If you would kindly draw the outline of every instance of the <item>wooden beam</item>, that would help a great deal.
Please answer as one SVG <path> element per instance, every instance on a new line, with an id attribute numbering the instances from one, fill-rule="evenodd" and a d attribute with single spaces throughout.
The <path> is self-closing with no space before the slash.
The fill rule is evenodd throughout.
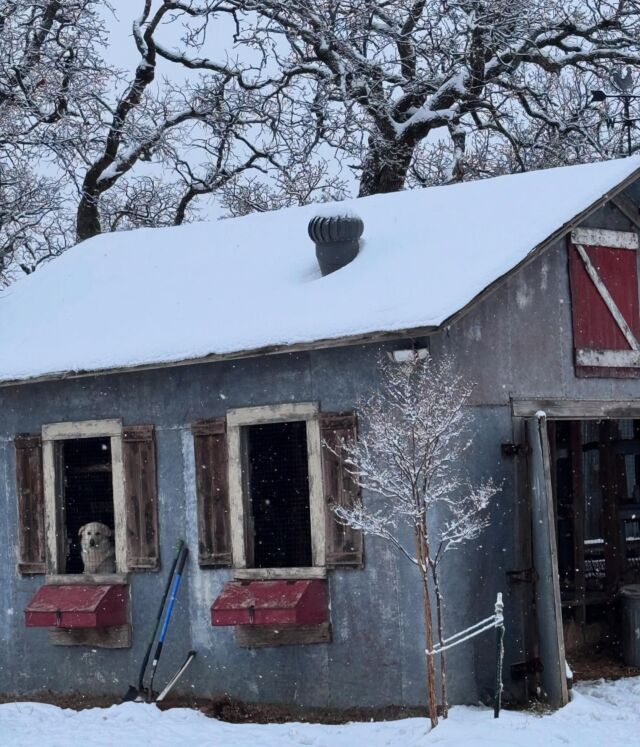
<path id="1" fill-rule="evenodd" d="M 45 576 L 45 585 L 125 585 L 129 583 L 129 574 L 126 573 L 122 574 L 53 574 Z"/>
<path id="2" fill-rule="evenodd" d="M 325 643 L 331 642 L 331 627 L 329 622 L 312 625 L 283 625 L 279 626 L 257 625 L 244 625 L 235 627 L 235 640 L 238 647 L 255 648 L 272 647 L 288 645 L 303 645 Z"/>
<path id="3" fill-rule="evenodd" d="M 571 242 L 575 245 L 584 245 L 591 246 L 637 250 L 639 246 L 638 237 L 637 233 L 633 232 L 612 230 L 600 228 L 576 228 L 571 233 Z"/>
<path id="4" fill-rule="evenodd" d="M 53 645 L 62 646 L 84 646 L 94 648 L 100 648 L 115 649 L 130 648 L 132 639 L 130 624 L 105 628 L 73 629 L 49 628 L 49 640 Z"/>
<path id="5" fill-rule="evenodd" d="M 80 438 L 107 437 L 112 437 L 121 436 L 122 432 L 122 421 L 119 419 L 106 419 L 102 420 L 92 420 L 46 424 L 42 426 L 42 441 L 75 439 Z"/>
<path id="6" fill-rule="evenodd" d="M 637 399 L 619 400 L 582 400 L 544 399 L 535 399 L 512 400 L 512 409 L 514 417 L 531 417 L 540 411 L 544 411 L 548 419 L 569 419 L 584 420 L 640 418 L 640 403 Z"/>
<path id="7" fill-rule="evenodd" d="M 327 575 L 327 571 L 325 567 L 307 567 L 295 568 L 237 568 L 233 570 L 233 576 L 234 580 L 277 580 L 324 579 Z"/>
<path id="8" fill-rule="evenodd" d="M 640 351 L 636 350 L 630 350 L 576 349 L 576 362 L 577 366 L 608 368 L 640 368 Z"/>

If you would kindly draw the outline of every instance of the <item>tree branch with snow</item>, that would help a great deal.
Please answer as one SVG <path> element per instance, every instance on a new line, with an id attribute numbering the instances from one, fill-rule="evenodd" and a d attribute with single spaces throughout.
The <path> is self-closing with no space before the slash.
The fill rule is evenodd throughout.
<path id="1" fill-rule="evenodd" d="M 333 506 L 338 521 L 388 542 L 419 570 L 423 590 L 426 651 L 433 651 L 431 584 L 435 595 L 437 634 L 440 644 L 445 640 L 444 599 L 440 576 L 441 563 L 447 553 L 475 540 L 488 525 L 488 508 L 499 488 L 490 480 L 473 485 L 465 476 L 464 463 L 474 442 L 469 436 L 471 417 L 467 403 L 473 387 L 456 372 L 453 360 L 446 357 L 436 361 L 428 355 L 425 359 L 415 356 L 407 362 L 398 363 L 383 357 L 379 362 L 381 385 L 357 405 L 362 428 L 357 442 L 341 444 L 343 459 L 354 479 L 368 496 L 350 507 Z M 432 656 L 427 656 L 427 683 L 430 715 L 433 725 L 437 723 L 435 673 Z M 445 718 L 448 710 L 445 653 L 440 652 L 441 704 Z M 406 543 L 407 529 L 415 544 L 412 550 Z"/>

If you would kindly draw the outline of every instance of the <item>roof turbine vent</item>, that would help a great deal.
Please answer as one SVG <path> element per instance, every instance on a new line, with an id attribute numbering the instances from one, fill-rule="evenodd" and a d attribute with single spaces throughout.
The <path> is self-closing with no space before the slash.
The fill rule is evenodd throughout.
<path id="1" fill-rule="evenodd" d="M 359 218 L 354 216 L 344 216 L 326 217 L 316 216 L 310 222 L 308 228 L 309 237 L 316 243 L 316 254 L 323 277 L 345 266 L 357 256 L 359 249 L 359 241 L 364 229 L 363 221 Z"/>

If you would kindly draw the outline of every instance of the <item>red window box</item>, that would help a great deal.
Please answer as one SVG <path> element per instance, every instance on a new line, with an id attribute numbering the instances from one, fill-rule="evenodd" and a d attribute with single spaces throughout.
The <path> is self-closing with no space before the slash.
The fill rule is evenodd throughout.
<path id="1" fill-rule="evenodd" d="M 45 585 L 38 590 L 25 609 L 25 622 L 27 627 L 56 627 L 69 629 L 88 628 L 100 628 L 124 625 L 127 621 L 128 588 L 126 584 L 110 585 Z"/>
<path id="2" fill-rule="evenodd" d="M 226 585 L 211 607 L 211 621 L 213 626 L 262 625 L 310 625 L 324 623 L 328 618 L 326 581 L 317 579 L 292 581 L 280 580 L 240 582 L 231 582 Z"/>

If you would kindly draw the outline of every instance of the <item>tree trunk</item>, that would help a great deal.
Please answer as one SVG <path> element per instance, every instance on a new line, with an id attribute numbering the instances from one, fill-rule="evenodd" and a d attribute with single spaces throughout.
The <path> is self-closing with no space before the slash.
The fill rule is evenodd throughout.
<path id="1" fill-rule="evenodd" d="M 414 152 L 414 146 L 409 144 L 383 138 L 377 133 L 369 138 L 368 151 L 364 161 L 359 192 L 359 197 L 382 193 L 399 191 L 403 189 Z"/>
<path id="2" fill-rule="evenodd" d="M 98 197 L 94 194 L 83 191 L 79 204 L 76 217 L 76 236 L 78 243 L 101 233 L 101 227 L 98 206 Z"/>
<path id="3" fill-rule="evenodd" d="M 436 597 L 438 641 L 441 649 L 444 649 L 444 620 L 443 601 L 436 566 L 431 566 Z M 446 675 L 446 654 L 444 650 L 441 650 L 440 657 L 441 697 L 442 716 L 446 719 L 448 716 L 448 699 Z"/>
<path id="4" fill-rule="evenodd" d="M 425 530 L 422 525 L 415 525 L 417 554 L 423 585 L 423 606 L 425 633 L 425 648 L 429 653 L 433 648 L 433 637 L 432 612 L 429 587 L 428 568 L 428 551 Z M 432 728 L 438 725 L 435 668 L 433 655 L 426 654 L 427 682 L 427 697 L 428 713 Z"/>

